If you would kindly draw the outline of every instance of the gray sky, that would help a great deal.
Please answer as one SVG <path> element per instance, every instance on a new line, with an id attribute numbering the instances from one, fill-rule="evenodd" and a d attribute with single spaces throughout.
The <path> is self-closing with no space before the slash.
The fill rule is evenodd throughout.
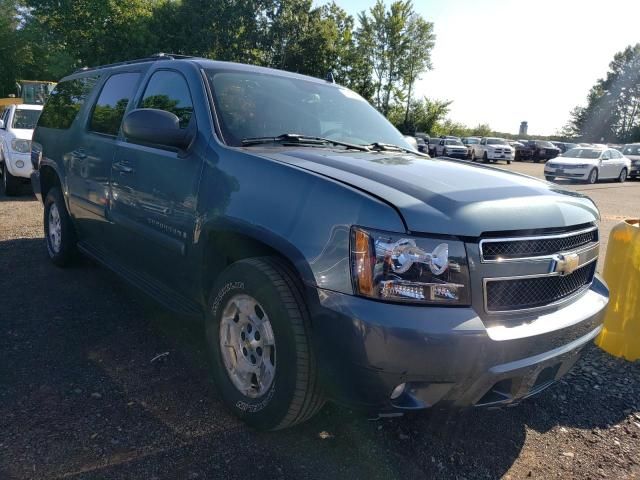
<path id="1" fill-rule="evenodd" d="M 551 135 L 565 124 L 573 107 L 584 103 L 589 89 L 597 79 L 605 75 L 614 54 L 629 45 L 640 42 L 640 0 L 541 0 L 533 1 L 511 0 L 444 0 L 436 1 L 414 0 L 414 9 L 426 19 L 434 22 L 437 38 L 432 57 L 435 70 L 425 73 L 417 86 L 417 94 L 436 98 L 453 100 L 449 118 L 473 126 L 479 123 L 489 123 L 494 130 L 516 133 L 521 120 L 529 121 L 529 134 Z M 375 0 L 335 0 L 339 5 L 353 15 L 372 6 Z M 315 0 L 316 5 L 326 2 Z"/>

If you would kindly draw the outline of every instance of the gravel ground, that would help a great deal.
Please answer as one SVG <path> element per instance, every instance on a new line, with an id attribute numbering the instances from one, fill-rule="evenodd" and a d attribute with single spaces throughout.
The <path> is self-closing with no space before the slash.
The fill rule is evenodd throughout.
<path id="1" fill-rule="evenodd" d="M 47 260 L 42 237 L 42 207 L 29 195 L 14 199 L 0 198 L 0 479 L 61 478 L 95 479 L 318 478 L 386 479 L 391 478 L 587 478 L 640 479 L 640 364 L 615 359 L 592 346 L 567 378 L 516 408 L 457 412 L 424 412 L 382 421 L 369 420 L 342 407 L 328 405 L 311 421 L 286 431 L 262 434 L 248 429 L 225 410 L 207 372 L 201 326 L 169 314 L 105 270 L 86 261 L 66 271 L 53 267 Z M 604 200 L 596 199 L 605 217 L 622 204 L 612 189 L 597 192 Z M 625 187 L 631 196 L 640 194 L 640 181 Z"/>

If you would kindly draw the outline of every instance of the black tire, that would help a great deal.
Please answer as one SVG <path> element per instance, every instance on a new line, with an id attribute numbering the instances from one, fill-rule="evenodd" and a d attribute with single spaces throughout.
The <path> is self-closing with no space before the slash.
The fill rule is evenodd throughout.
<path id="1" fill-rule="evenodd" d="M 487 152 L 485 151 L 483 155 L 483 163 L 489 163 Z"/>
<path id="2" fill-rule="evenodd" d="M 545 176 L 545 179 L 550 182 L 551 182 L 556 179 L 555 178 L 554 176 Z"/>
<path id="3" fill-rule="evenodd" d="M 286 428 L 311 418 L 323 405 L 325 400 L 321 389 L 316 362 L 311 345 L 309 316 L 300 287 L 301 281 L 282 260 L 274 257 L 261 257 L 242 260 L 231 265 L 220 275 L 211 292 L 206 320 L 206 338 L 212 363 L 214 377 L 227 407 L 237 416 L 249 425 L 259 430 L 276 430 Z M 275 373 L 272 385 L 260 396 L 254 399 L 242 393 L 234 384 L 227 372 L 220 347 L 220 325 L 225 308 L 233 297 L 240 294 L 248 295 L 256 299 L 263 308 L 271 324 L 276 347 Z"/>
<path id="4" fill-rule="evenodd" d="M 67 210 L 61 190 L 54 186 L 48 191 L 44 204 L 44 229 L 46 246 L 49 257 L 54 264 L 60 267 L 65 267 L 70 265 L 76 257 L 77 251 L 77 238 L 74 226 Z M 60 241 L 58 246 L 51 235 L 52 229 L 52 225 L 51 212 L 54 207 L 58 213 L 60 224 Z"/>
<path id="5" fill-rule="evenodd" d="M 599 175 L 598 176 L 598 172 L 596 168 L 593 168 L 590 172 L 588 177 L 586 181 L 586 183 L 591 184 L 593 184 L 597 183 Z M 595 176 L 594 174 L 595 171 Z"/>
<path id="6" fill-rule="evenodd" d="M 509 166 L 511 164 L 511 160 L 507 160 L 506 164 L 507 163 Z"/>
<path id="7" fill-rule="evenodd" d="M 14 196 L 18 194 L 20 189 L 20 182 L 18 178 L 14 176 L 9 172 L 7 167 L 4 162 L 2 165 L 2 185 L 3 191 L 6 196 Z"/>
<path id="8" fill-rule="evenodd" d="M 627 169 L 625 168 L 623 168 L 620 173 L 617 179 L 617 180 L 619 183 L 623 183 L 626 181 L 627 177 Z"/>
<path id="9" fill-rule="evenodd" d="M 475 150 L 472 150 L 471 153 L 471 161 L 474 162 L 476 161 Z"/>

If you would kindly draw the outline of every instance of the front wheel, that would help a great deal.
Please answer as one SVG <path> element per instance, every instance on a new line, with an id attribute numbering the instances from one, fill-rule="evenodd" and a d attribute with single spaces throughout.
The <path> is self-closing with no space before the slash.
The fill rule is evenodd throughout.
<path id="1" fill-rule="evenodd" d="M 472 150 L 471 155 L 471 161 L 474 162 L 476 161 L 475 150 Z"/>
<path id="2" fill-rule="evenodd" d="M 588 184 L 593 184 L 597 183 L 598 177 L 598 172 L 596 168 L 593 168 L 589 174 L 587 181 Z"/>
<path id="3" fill-rule="evenodd" d="M 486 151 L 485 151 L 483 155 L 483 163 L 489 163 L 488 155 Z"/>
<path id="4" fill-rule="evenodd" d="M 511 164 L 511 160 L 507 160 L 506 164 L 507 163 L 509 166 Z"/>
<path id="5" fill-rule="evenodd" d="M 627 169 L 625 168 L 623 168 L 620 173 L 617 180 L 619 183 L 623 183 L 626 181 L 627 177 Z"/>
<path id="6" fill-rule="evenodd" d="M 77 251 L 75 230 L 65 204 L 61 190 L 57 187 L 52 187 L 47 194 L 44 204 L 44 223 L 45 239 L 48 253 L 51 260 L 55 265 L 62 267 L 68 266 L 72 261 L 75 256 Z"/>
<path id="7" fill-rule="evenodd" d="M 213 374 L 227 408 L 252 427 L 263 430 L 275 430 L 289 427 L 306 420 L 315 414 L 324 403 L 310 337 L 310 320 L 298 278 L 284 262 L 274 256 L 241 260 L 231 265 L 223 272 L 212 290 L 206 322 L 206 337 L 213 368 Z"/>
<path id="8" fill-rule="evenodd" d="M 549 175 L 545 176 L 546 181 L 552 182 L 555 178 L 554 176 L 547 176 Z"/>
<path id="9" fill-rule="evenodd" d="M 4 194 L 7 196 L 14 196 L 18 194 L 20 188 L 20 184 L 19 179 L 11 174 L 8 169 L 5 162 L 2 167 L 2 183 Z"/>

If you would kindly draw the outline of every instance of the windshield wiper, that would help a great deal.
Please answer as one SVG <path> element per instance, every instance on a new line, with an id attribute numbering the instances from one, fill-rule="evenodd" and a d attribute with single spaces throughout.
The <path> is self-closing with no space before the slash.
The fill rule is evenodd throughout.
<path id="1" fill-rule="evenodd" d="M 322 137 L 312 136 L 308 136 L 300 134 L 290 133 L 286 133 L 273 137 L 249 137 L 241 140 L 242 145 L 245 146 L 273 143 L 305 144 L 310 145 L 323 145 L 330 144 L 344 147 L 348 149 L 354 149 L 362 151 L 370 151 L 370 149 L 366 146 L 349 143 Z"/>
<path id="2" fill-rule="evenodd" d="M 374 143 L 364 146 L 370 150 L 379 151 L 400 151 L 408 153 L 411 153 L 419 155 L 424 156 L 424 154 L 412 149 L 393 144 L 378 142 L 374 142 Z"/>

